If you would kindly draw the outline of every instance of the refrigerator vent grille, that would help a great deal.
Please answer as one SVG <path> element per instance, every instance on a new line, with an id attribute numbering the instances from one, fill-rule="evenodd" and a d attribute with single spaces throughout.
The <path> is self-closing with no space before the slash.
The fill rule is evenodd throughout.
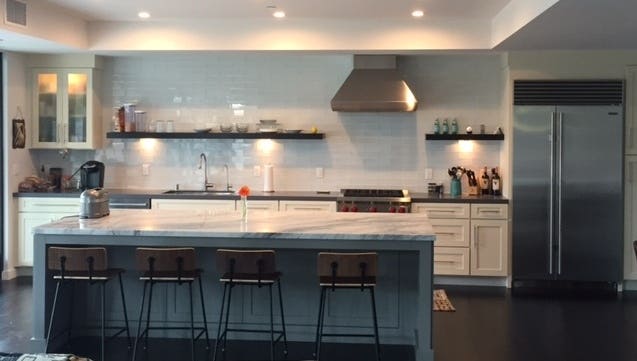
<path id="1" fill-rule="evenodd" d="M 623 81 L 619 80 L 564 81 L 528 80 L 516 80 L 514 83 L 514 105 L 618 105 L 623 103 Z"/>

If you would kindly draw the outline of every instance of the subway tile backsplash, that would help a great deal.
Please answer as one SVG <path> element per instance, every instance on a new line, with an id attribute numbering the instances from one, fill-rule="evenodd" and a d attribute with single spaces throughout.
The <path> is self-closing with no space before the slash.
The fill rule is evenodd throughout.
<path id="1" fill-rule="evenodd" d="M 475 142 L 471 152 L 461 152 L 457 142 L 425 141 L 424 134 L 432 131 L 434 118 L 457 118 L 462 132 L 468 124 L 479 130 L 479 124 L 485 124 L 489 133 L 503 124 L 504 69 L 499 55 L 435 55 L 399 57 L 399 68 L 419 100 L 419 110 L 412 113 L 351 114 L 331 112 L 330 100 L 352 69 L 353 57 L 349 55 L 187 53 L 183 54 L 148 54 L 108 58 L 102 73 L 101 94 L 105 129 L 111 129 L 112 107 L 135 100 L 139 109 L 146 110 L 150 120 L 174 120 L 176 131 L 188 131 L 225 122 L 248 122 L 254 131 L 258 119 L 277 119 L 283 128 L 308 130 L 315 125 L 327 138 L 317 141 L 207 140 L 105 141 L 105 147 L 96 151 L 72 151 L 69 159 L 63 162 L 55 151 L 34 150 L 35 164 L 62 165 L 70 172 L 87 159 L 98 159 L 106 164 L 106 187 L 167 189 L 181 183 L 182 188 L 196 188 L 201 184 L 202 174 L 197 168 L 199 153 L 206 152 L 209 162 L 209 178 L 220 187 L 225 187 L 224 163 L 230 167 L 230 182 L 237 187 L 244 184 L 261 190 L 262 178 L 253 176 L 253 167 L 271 163 L 275 170 L 275 190 L 336 190 L 347 187 L 394 187 L 426 192 L 426 182 L 439 181 L 448 186 L 447 168 L 458 164 L 478 170 L 485 165 L 500 165 L 504 145 L 500 142 Z M 243 117 L 233 117 L 230 104 L 242 104 L 247 108 Z M 433 168 L 434 180 L 424 180 L 425 168 Z M 150 176 L 142 176 L 142 164 L 150 164 Z M 324 167 L 324 178 L 317 178 L 315 169 Z"/>

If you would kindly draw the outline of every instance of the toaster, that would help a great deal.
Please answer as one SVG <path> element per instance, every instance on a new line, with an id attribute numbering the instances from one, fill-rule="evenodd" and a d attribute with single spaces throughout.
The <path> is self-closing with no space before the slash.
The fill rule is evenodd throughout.
<path id="1" fill-rule="evenodd" d="M 102 188 L 96 188 L 92 189 L 88 189 L 82 192 L 80 196 L 80 211 L 79 217 L 83 219 L 90 218 L 98 218 L 109 215 L 110 212 L 109 207 L 109 193 Z"/>

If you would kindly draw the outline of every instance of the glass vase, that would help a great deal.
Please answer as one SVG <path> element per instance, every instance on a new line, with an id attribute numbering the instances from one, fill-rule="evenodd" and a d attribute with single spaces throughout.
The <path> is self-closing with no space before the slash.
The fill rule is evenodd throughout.
<path id="1" fill-rule="evenodd" d="M 241 207 L 241 218 L 243 222 L 247 222 L 247 196 L 241 196 L 241 201 L 240 199 Z"/>

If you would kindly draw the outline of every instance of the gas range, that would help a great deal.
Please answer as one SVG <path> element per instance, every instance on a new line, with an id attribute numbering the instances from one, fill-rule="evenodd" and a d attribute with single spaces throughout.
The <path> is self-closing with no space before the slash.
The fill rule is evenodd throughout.
<path id="1" fill-rule="evenodd" d="M 411 199 L 407 190 L 385 189 L 341 189 L 341 196 L 337 197 L 337 210 L 340 212 L 368 212 L 391 213 L 409 213 L 411 209 Z"/>

